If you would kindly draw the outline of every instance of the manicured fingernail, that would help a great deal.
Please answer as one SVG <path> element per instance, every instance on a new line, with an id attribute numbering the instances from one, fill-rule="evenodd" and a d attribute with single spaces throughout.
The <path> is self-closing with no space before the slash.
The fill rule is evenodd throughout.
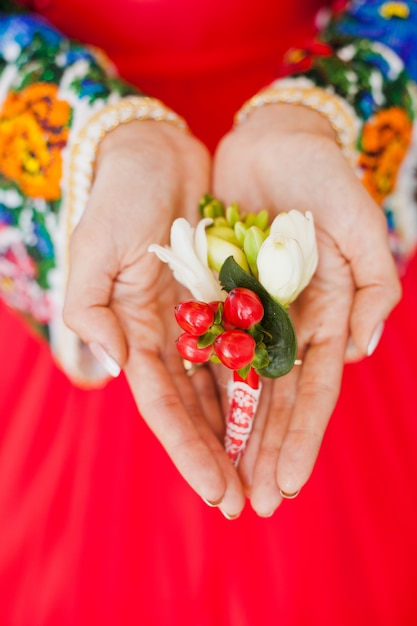
<path id="1" fill-rule="evenodd" d="M 372 355 L 376 348 L 380 340 L 384 327 L 384 323 L 382 320 L 376 327 L 369 342 L 367 350 L 367 354 L 368 356 Z"/>
<path id="2" fill-rule="evenodd" d="M 300 490 L 295 491 L 297 492 L 289 493 L 280 489 L 280 493 L 283 498 L 288 499 L 293 499 L 299 494 Z"/>
<path id="3" fill-rule="evenodd" d="M 110 376 L 114 377 L 118 377 L 121 371 L 120 367 L 117 363 L 104 349 L 99 343 L 92 341 L 94 342 L 89 343 L 89 347 L 92 353 L 96 359 L 103 367 Z"/>
<path id="4" fill-rule="evenodd" d="M 231 520 L 235 519 L 239 517 L 239 514 L 230 515 L 223 510 L 219 507 L 219 509 L 220 511 L 227 520 Z"/>
<path id="5" fill-rule="evenodd" d="M 202 499 L 206 505 L 207 505 L 210 507 L 216 507 L 221 503 L 223 498 L 221 498 L 215 501 L 211 501 L 204 498 L 202 498 Z"/>

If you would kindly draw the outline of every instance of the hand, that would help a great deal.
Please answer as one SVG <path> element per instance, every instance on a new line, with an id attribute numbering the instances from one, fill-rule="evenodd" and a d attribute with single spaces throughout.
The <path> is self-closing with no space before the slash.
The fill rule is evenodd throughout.
<path id="1" fill-rule="evenodd" d="M 204 147 L 190 135 L 164 122 L 140 121 L 120 126 L 103 140 L 98 156 L 96 175 L 87 209 L 72 236 L 70 255 L 71 266 L 64 315 L 65 321 L 98 356 L 112 365 L 116 373 L 119 365 L 124 370 L 141 414 L 160 441 L 183 476 L 201 497 L 212 502 L 222 501 L 221 510 L 232 516 L 239 514 L 244 505 L 244 493 L 238 476 L 228 460 L 217 435 L 224 428 L 216 390 L 208 369 L 202 369 L 191 378 L 187 377 L 175 346 L 175 340 L 179 333 L 173 314 L 174 307 L 181 299 L 180 290 L 169 269 L 147 250 L 151 243 L 168 244 L 171 224 L 176 217 L 183 216 L 195 223 L 199 198 L 209 187 L 209 157 Z"/>
<path id="2" fill-rule="evenodd" d="M 313 468 L 326 427 L 338 397 L 345 355 L 351 360 L 365 357 L 375 345 L 385 319 L 400 297 L 400 284 L 388 246 L 385 219 L 382 212 L 362 186 L 338 146 L 331 125 L 316 112 L 292 105 L 278 104 L 261 108 L 223 139 L 216 153 L 214 171 L 214 194 L 226 202 L 237 201 L 246 211 L 258 211 L 266 207 L 271 214 L 294 209 L 313 212 L 318 237 L 319 265 L 311 284 L 290 308 L 299 341 L 299 358 L 304 361 L 283 378 L 265 383 L 260 408 L 247 450 L 241 462 L 240 471 L 255 510 L 261 515 L 270 515 L 282 501 L 281 491 L 291 494 L 297 492 L 307 481 Z"/>

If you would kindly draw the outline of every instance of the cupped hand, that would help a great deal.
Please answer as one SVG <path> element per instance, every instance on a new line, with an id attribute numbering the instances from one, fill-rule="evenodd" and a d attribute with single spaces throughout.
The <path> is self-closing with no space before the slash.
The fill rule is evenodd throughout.
<path id="1" fill-rule="evenodd" d="M 222 512 L 235 517 L 243 509 L 245 498 L 240 479 L 228 460 L 219 440 L 223 422 L 216 389 L 208 369 L 202 369 L 191 378 L 187 377 L 175 346 L 175 340 L 179 333 L 173 314 L 174 307 L 183 297 L 169 269 L 147 250 L 151 243 L 168 245 L 171 224 L 175 218 L 182 216 L 195 224 L 199 199 L 209 186 L 210 161 L 206 150 L 194 137 L 164 122 L 140 121 L 120 126 L 106 137 L 100 146 L 94 183 L 86 211 L 72 236 L 70 250 L 70 271 L 64 315 L 67 324 L 116 375 L 119 367 L 124 370 L 141 415 L 159 439 L 179 471 L 200 496 L 212 503 L 221 502 Z"/>
<path id="2" fill-rule="evenodd" d="M 400 287 L 395 266 L 388 245 L 386 223 L 382 212 L 362 186 L 336 142 L 334 132 L 327 120 L 314 111 L 293 105 L 275 104 L 258 110 L 222 140 L 215 157 L 213 186 L 215 195 L 225 202 L 238 201 L 242 209 L 255 212 L 265 208 L 272 214 L 293 209 L 312 212 L 315 221 L 319 252 L 319 265 L 312 282 L 289 309 L 296 328 L 302 365 L 296 365 L 288 375 L 274 381 L 265 381 L 261 403 L 249 444 L 240 464 L 240 471 L 255 511 L 264 516 L 272 514 L 286 495 L 297 493 L 310 476 L 330 417 L 337 402 L 345 359 L 355 360 L 370 354 L 377 343 L 384 321 L 400 298 Z"/>

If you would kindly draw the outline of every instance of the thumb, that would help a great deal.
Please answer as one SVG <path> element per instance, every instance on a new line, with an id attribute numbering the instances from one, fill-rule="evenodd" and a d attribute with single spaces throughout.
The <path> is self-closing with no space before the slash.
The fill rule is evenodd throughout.
<path id="1" fill-rule="evenodd" d="M 127 349 L 125 337 L 120 322 L 110 306 L 114 281 L 119 271 L 117 257 L 111 237 L 101 231 L 99 225 L 90 226 L 81 221 L 72 235 L 70 245 L 69 273 L 63 315 L 66 325 L 78 335 L 89 347 L 95 358 L 104 368 L 107 374 L 114 377 L 118 376 L 127 359 Z"/>

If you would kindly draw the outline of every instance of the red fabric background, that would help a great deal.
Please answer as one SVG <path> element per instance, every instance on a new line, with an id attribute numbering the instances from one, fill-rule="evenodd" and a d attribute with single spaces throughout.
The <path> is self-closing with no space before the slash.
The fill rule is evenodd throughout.
<path id="1" fill-rule="evenodd" d="M 285 502 L 272 519 L 258 519 L 248 506 L 240 520 L 229 522 L 218 511 L 207 508 L 179 477 L 164 452 L 138 416 L 123 376 L 102 390 L 87 392 L 74 388 L 52 362 L 47 346 L 38 342 L 15 315 L 0 306 L 0 623 L 4 626 L 138 626 L 257 626 L 265 623 L 286 626 L 410 626 L 417 623 L 416 577 L 417 391 L 417 339 L 415 329 L 417 262 L 413 262 L 404 281 L 404 298 L 391 317 L 377 351 L 370 359 L 346 369 L 340 401 L 327 433 L 314 475 L 295 501 Z M 42 11 L 70 35 L 104 46 L 124 74 L 187 116 L 196 132 L 213 147 L 221 133 L 230 126 L 232 113 L 246 97 L 272 78 L 278 54 L 295 35 L 305 35 L 314 3 L 238 2 L 176 2 L 149 0 L 115 2 L 43 1 Z"/>

